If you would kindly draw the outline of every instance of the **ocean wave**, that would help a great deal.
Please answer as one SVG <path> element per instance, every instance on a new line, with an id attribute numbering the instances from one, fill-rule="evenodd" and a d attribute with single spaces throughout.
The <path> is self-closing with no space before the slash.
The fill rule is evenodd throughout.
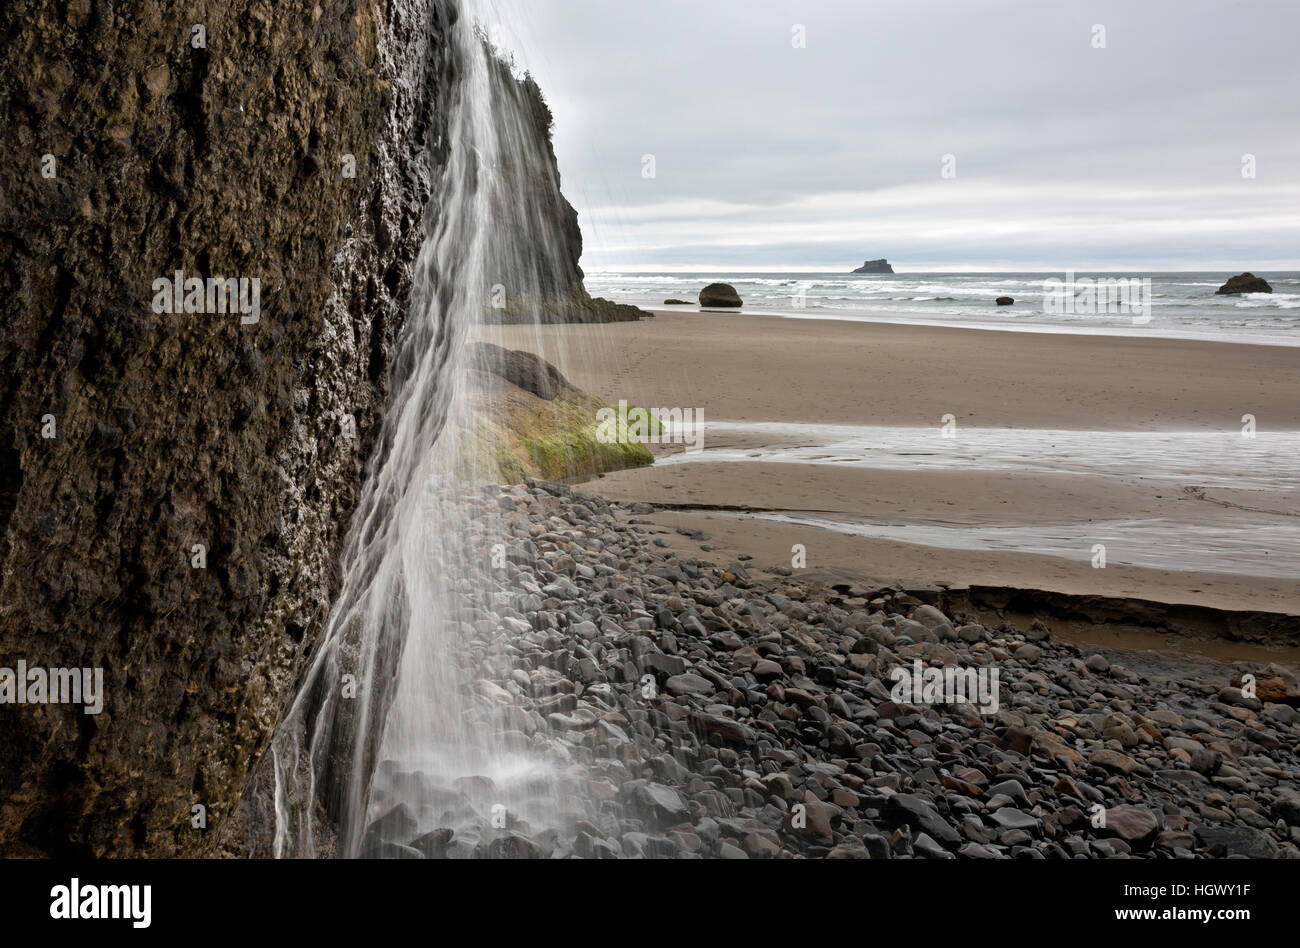
<path id="1" fill-rule="evenodd" d="M 1044 280 L 1063 278 L 1063 273 L 850 275 L 839 273 L 772 273 L 728 276 L 715 271 L 699 273 L 589 273 L 585 283 L 593 294 L 648 307 L 659 306 L 666 297 L 694 300 L 700 288 L 710 282 L 727 282 L 735 286 L 750 310 L 783 313 L 823 314 L 827 318 L 877 317 L 912 322 L 982 323 L 1015 327 L 1109 332 L 1132 328 L 1131 316 L 1122 313 L 1052 314 L 1045 312 Z M 1201 338 L 1255 337 L 1261 341 L 1283 337 L 1291 344 L 1300 329 L 1300 274 L 1290 273 L 1269 277 L 1275 293 L 1228 296 L 1213 293 L 1226 277 L 1216 273 L 1178 274 L 1079 274 L 1075 277 L 1152 279 L 1151 289 L 1142 300 L 1154 317 L 1148 329 L 1176 335 L 1191 334 Z M 995 298 L 1004 295 L 1016 297 L 1016 307 L 995 307 Z"/>

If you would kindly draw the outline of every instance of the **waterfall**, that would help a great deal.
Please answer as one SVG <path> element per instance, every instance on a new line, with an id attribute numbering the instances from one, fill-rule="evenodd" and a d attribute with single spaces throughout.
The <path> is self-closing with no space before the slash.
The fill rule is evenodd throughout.
<path id="1" fill-rule="evenodd" d="M 510 539 L 508 516 L 472 476 L 476 447 L 468 391 L 489 377 L 468 353 L 466 340 L 501 296 L 535 320 L 537 300 L 571 289 L 577 264 L 552 202 L 558 193 L 544 116 L 513 64 L 494 52 L 488 38 L 500 12 L 485 2 L 435 0 L 456 79 L 446 98 L 446 158 L 426 213 L 426 235 L 415 266 L 410 308 L 398 345 L 387 412 L 344 550 L 342 585 L 313 665 L 274 741 L 276 856 L 389 856 L 410 853 L 405 844 L 435 829 L 452 828 L 472 842 L 505 813 L 513 825 L 541 833 L 586 813 L 564 764 L 548 756 L 544 738 L 527 740 L 483 672 L 509 673 L 507 630 L 477 620 L 478 610 L 503 593 L 494 583 L 492 558 Z M 562 367 L 562 354 L 542 353 Z"/>

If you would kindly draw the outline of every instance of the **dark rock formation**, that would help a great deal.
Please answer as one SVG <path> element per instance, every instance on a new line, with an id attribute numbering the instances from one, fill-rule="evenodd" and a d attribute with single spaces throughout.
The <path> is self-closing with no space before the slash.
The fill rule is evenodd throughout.
<path id="1" fill-rule="evenodd" d="M 999 306 L 1007 306 L 1015 304 L 1014 298 L 1007 296 L 1003 296 L 996 298 L 995 303 Z"/>
<path id="2" fill-rule="evenodd" d="M 875 260 L 869 260 L 864 262 L 863 266 L 852 271 L 852 273 L 859 274 L 892 274 L 895 272 L 885 258 Z"/>
<path id="3" fill-rule="evenodd" d="M 437 210 L 425 206 L 445 159 L 448 101 L 461 68 L 443 36 L 457 14 L 453 0 L 394 0 L 326 5 L 216 0 L 191 13 L 143 0 L 115 5 L 33 0 L 0 8 L 0 115 L 0 294 L 11 303 L 0 337 L 0 666 L 102 667 L 106 697 L 101 715 L 61 704 L 0 707 L 0 854 L 155 856 L 211 853 L 316 645 L 339 581 L 338 556 L 384 407 L 394 343 L 407 311 L 412 263 Z M 155 281 L 179 270 L 187 277 L 259 279 L 257 320 L 228 312 L 155 313 Z M 573 293 L 582 235 L 553 173 L 538 180 L 563 238 L 553 252 L 572 263 L 555 290 Z M 193 807 L 205 807 L 207 830 L 192 826 Z"/>
<path id="4" fill-rule="evenodd" d="M 1251 272 L 1246 272 L 1239 275 L 1232 277 L 1216 291 L 1216 295 L 1222 294 L 1224 295 L 1250 293 L 1273 293 L 1272 287 L 1263 278 L 1254 276 Z"/>
<path id="5" fill-rule="evenodd" d="M 490 324 L 581 323 L 599 323 L 625 321 L 635 321 L 654 314 L 628 304 L 622 304 L 602 298 L 589 296 L 583 286 L 579 284 L 568 292 L 551 294 L 541 297 L 514 297 L 508 299 L 503 307 L 484 311 L 483 322 Z"/>
<path id="6" fill-rule="evenodd" d="M 477 369 L 502 378 L 511 384 L 544 400 L 549 401 L 566 392 L 575 390 L 561 372 L 548 362 L 535 354 L 519 350 L 510 350 L 488 342 L 474 342 L 467 347 L 467 357 Z"/>
<path id="7" fill-rule="evenodd" d="M 124 856 L 198 854 L 240 794 L 316 640 L 337 584 L 337 552 L 357 495 L 369 439 L 381 416 L 393 343 L 405 312 L 411 262 L 423 238 L 423 203 L 441 158 L 442 103 L 455 64 L 413 52 L 424 38 L 436 52 L 450 8 L 414 9 L 400 2 L 325 5 L 219 0 L 192 14 L 144 1 L 120 7 L 35 0 L 0 11 L 0 108 L 7 120 L 0 146 L 0 293 L 15 304 L 0 334 L 0 656 L 34 665 L 103 668 L 107 699 L 99 716 L 65 704 L 0 711 L 0 851 Z M 153 281 L 177 270 L 198 277 L 235 276 L 260 279 L 260 319 L 251 325 L 230 314 L 157 314 L 151 306 Z M 191 827 L 195 805 L 206 807 L 207 832 Z M 202 23 L 205 46 L 192 45 L 191 19 Z M 41 436 L 46 415 L 54 416 L 56 437 Z M 54 177 L 40 175 L 45 154 L 53 155 Z"/>
<path id="8" fill-rule="evenodd" d="M 1139 630 L 1203 641 L 1218 639 L 1251 643 L 1270 648 L 1292 647 L 1300 633 L 1300 616 L 1283 613 L 1224 609 L 1186 604 L 1174 604 L 1136 598 L 1070 594 L 1005 586 L 974 586 L 937 590 L 911 589 L 911 594 L 946 611 L 964 611 L 994 624 L 1011 615 L 1049 617 L 1064 621 L 1083 621 L 1113 630 L 1115 635 Z"/>
<path id="9" fill-rule="evenodd" d="M 689 301 L 677 299 L 667 299 L 664 301 L 664 305 L 693 305 Z"/>
<path id="10" fill-rule="evenodd" d="M 720 307 L 737 308 L 742 306 L 742 301 L 737 292 L 731 285 L 723 283 L 714 283 L 705 287 L 699 294 L 699 304 L 704 307 Z"/>
<path id="11" fill-rule="evenodd" d="M 494 256 L 503 262 L 503 271 L 528 272 L 530 285 L 526 292 L 503 283 L 504 301 L 482 314 L 484 323 L 584 323 L 632 321 L 649 315 L 636 307 L 590 296 L 582 283 L 584 275 L 579 263 L 583 246 L 577 212 L 563 194 L 551 138 L 554 118 L 537 83 L 529 76 L 515 81 L 506 62 L 496 61 L 499 82 L 495 86 L 503 97 L 513 97 L 514 102 L 502 103 L 501 111 L 517 110 L 532 119 L 532 140 L 514 143 L 519 149 L 509 155 L 502 171 L 517 206 L 537 210 L 536 214 L 501 216 L 514 221 L 514 228 L 499 234 Z"/>

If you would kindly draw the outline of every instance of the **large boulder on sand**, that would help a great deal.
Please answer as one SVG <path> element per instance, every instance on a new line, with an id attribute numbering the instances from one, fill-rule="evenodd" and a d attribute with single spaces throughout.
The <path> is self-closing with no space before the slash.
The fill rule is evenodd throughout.
<path id="1" fill-rule="evenodd" d="M 1255 276 L 1251 273 L 1247 272 L 1230 278 L 1227 282 L 1216 291 L 1216 295 L 1221 294 L 1267 293 L 1273 293 L 1272 287 L 1262 278 Z"/>
<path id="2" fill-rule="evenodd" d="M 699 294 L 700 305 L 704 307 L 742 307 L 742 301 L 737 292 L 731 285 L 723 283 L 714 283 L 705 287 Z"/>
<path id="3" fill-rule="evenodd" d="M 465 345 L 469 365 L 476 370 L 497 376 L 543 400 L 552 401 L 558 396 L 576 390 L 560 372 L 547 361 L 530 352 L 509 349 L 487 342 L 472 342 Z"/>

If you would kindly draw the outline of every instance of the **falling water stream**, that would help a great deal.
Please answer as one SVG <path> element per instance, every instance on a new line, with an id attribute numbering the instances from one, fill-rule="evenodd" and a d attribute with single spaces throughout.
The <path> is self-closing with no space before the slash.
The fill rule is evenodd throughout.
<path id="1" fill-rule="evenodd" d="M 499 629 L 485 628 L 477 613 L 494 596 L 491 550 L 509 531 L 497 503 L 465 471 L 464 459 L 477 457 L 469 391 L 485 379 L 465 342 L 501 292 L 524 307 L 563 286 L 575 268 L 551 202 L 559 187 L 539 187 L 538 175 L 554 174 L 545 133 L 526 87 L 486 40 L 499 12 L 484 2 L 433 2 L 445 12 L 458 8 L 439 53 L 454 57 L 455 87 L 447 98 L 447 158 L 427 213 L 426 236 L 415 266 L 410 307 L 394 365 L 388 411 L 343 554 L 343 580 L 319 653 L 274 743 L 276 783 L 276 856 L 388 856 L 408 854 L 405 844 L 432 830 L 449 828 L 472 843 L 500 812 L 537 834 L 584 815 L 582 798 L 562 764 L 547 755 L 544 740 L 527 742 L 508 718 L 511 708 L 485 691 L 486 670 L 509 676 Z M 539 338 L 537 350 L 562 367 L 562 353 L 546 352 Z"/>
<path id="2" fill-rule="evenodd" d="M 519 619 L 497 620 L 521 591 L 503 586 L 493 552 L 509 545 L 516 526 L 494 489 L 474 476 L 481 452 L 474 416 L 485 386 L 502 385 L 481 361 L 483 349 L 467 346 L 504 296 L 517 323 L 540 325 L 539 304 L 573 288 L 577 272 L 573 224 L 562 212 L 549 141 L 548 114 L 530 86 L 487 40 L 508 17 L 488 0 L 409 0 L 427 4 L 440 25 L 436 47 L 423 54 L 449 57 L 450 88 L 439 90 L 441 140 L 424 144 L 443 157 L 426 213 L 425 237 L 413 269 L 411 301 L 393 363 L 387 409 L 343 552 L 341 586 L 307 676 L 273 741 L 277 857 L 426 855 L 443 833 L 457 841 L 444 855 L 513 854 L 495 843 L 567 833 L 582 820 L 600 823 L 583 767 L 541 728 L 522 726 L 508 688 L 525 689 L 532 699 L 548 695 L 544 667 L 527 673 L 512 664 L 513 641 L 536 632 Z M 934 449 L 931 431 L 878 451 L 877 431 L 803 428 L 784 446 L 704 452 L 703 460 L 748 459 L 917 466 L 921 457 L 942 468 L 976 463 L 959 452 Z M 1069 433 L 1047 432 L 1048 446 L 984 432 L 980 464 L 995 455 L 1010 468 L 1073 446 L 1072 459 L 1092 470 L 1092 444 Z M 1132 454 L 1194 469 L 1209 484 L 1205 454 L 1148 439 L 1120 439 Z M 535 331 L 526 346 L 567 374 L 567 352 L 554 350 L 554 335 Z M 412 81 L 425 74 L 418 61 L 396 69 Z M 661 459 L 666 465 L 697 459 L 679 456 Z"/>

